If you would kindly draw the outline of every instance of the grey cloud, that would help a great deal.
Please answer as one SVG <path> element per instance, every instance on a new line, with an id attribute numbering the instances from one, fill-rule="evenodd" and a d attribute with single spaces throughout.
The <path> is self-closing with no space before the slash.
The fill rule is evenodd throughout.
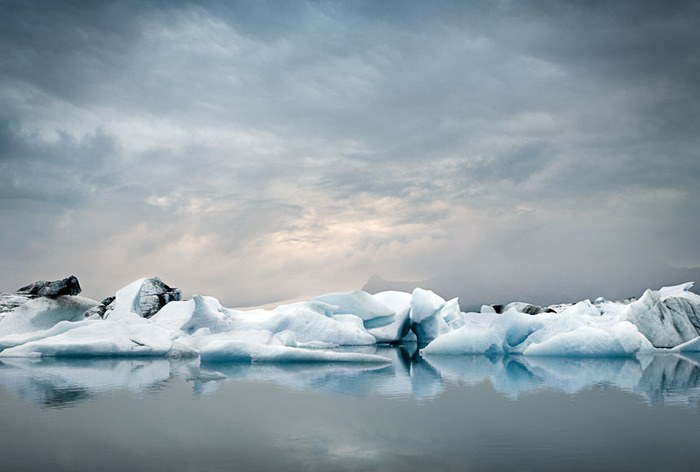
<path id="1" fill-rule="evenodd" d="M 2 6 L 0 44 L 5 51 L 2 63 L 2 70 L 5 80 L 14 82 L 21 87 L 31 85 L 59 98 L 75 103 L 86 104 L 99 98 L 100 85 L 114 75 L 119 76 L 125 67 L 129 52 L 139 34 L 138 22 L 131 21 L 128 16 L 130 8 L 137 4 L 130 2 L 85 2 L 5 1 Z"/>
<path id="2" fill-rule="evenodd" d="M 599 251 L 619 264 L 632 256 L 613 250 L 628 237 L 645 259 L 700 261 L 696 248 L 699 164 L 696 125 L 699 114 L 698 7 L 693 1 L 666 5 L 655 2 L 310 2 L 4 2 L 0 5 L 0 167 L 0 215 L 18 222 L 18 228 L 3 228 L 2 255 L 19 264 L 38 245 L 59 240 L 90 275 L 100 271 L 82 255 L 110 243 L 142 261 L 118 270 L 126 276 L 149 263 L 164 272 L 209 282 L 239 270 L 252 300 L 265 298 L 250 287 L 270 273 L 284 295 L 300 294 L 302 283 L 277 271 L 291 270 L 326 287 L 338 288 L 382 270 L 445 271 L 445 277 L 462 277 L 459 267 L 472 263 L 486 269 L 491 259 L 520 260 L 525 267 L 540 257 L 549 264 L 577 251 L 590 255 Z M 586 225 L 597 225 L 602 245 L 577 236 Z M 171 260 L 180 252 L 189 254 L 180 271 Z M 254 257 L 277 244 L 271 261 Z M 80 243 L 69 241 L 70 230 L 81 228 Z M 567 283 L 575 283 L 558 268 L 551 271 Z M 205 269 L 196 258 L 224 267 Z M 561 227 L 561 232 L 541 233 L 542 227 Z M 197 254 L 195 240 L 210 253 Z"/>
<path id="3" fill-rule="evenodd" d="M 55 141 L 47 142 L 40 138 L 22 133 L 16 126 L 6 120 L 0 123 L 0 139 L 2 143 L 0 153 L 0 200 L 25 199 L 66 205 L 70 207 L 86 202 L 93 194 L 106 189 L 114 184 L 115 175 L 111 174 L 110 165 L 119 155 L 118 146 L 111 137 L 99 130 L 78 140 L 65 132 L 58 131 Z"/>
<path id="4" fill-rule="evenodd" d="M 534 142 L 518 146 L 513 149 L 509 149 L 493 157 L 493 161 L 479 161 L 468 167 L 468 171 L 474 179 L 480 180 L 485 179 L 491 181 L 498 181 L 503 179 L 507 179 L 516 183 L 520 183 L 529 179 L 532 175 L 545 167 L 548 161 L 554 157 L 553 152 L 549 144 L 541 142 Z"/>
<path id="5" fill-rule="evenodd" d="M 696 3 L 687 1 L 674 2 L 671 6 L 652 1 L 641 2 L 623 1 L 619 2 L 550 2 L 534 4 L 512 4 L 516 14 L 526 14 L 539 28 L 537 34 L 515 28 L 511 46 L 518 44 L 525 50 L 529 50 L 538 56 L 573 65 L 581 74 L 594 74 L 633 83 L 661 77 L 690 84 L 699 70 L 694 60 L 697 54 L 691 45 L 699 43 L 700 36 L 695 25 L 695 19 L 700 12 Z M 559 41 L 550 41 L 555 36 Z"/>

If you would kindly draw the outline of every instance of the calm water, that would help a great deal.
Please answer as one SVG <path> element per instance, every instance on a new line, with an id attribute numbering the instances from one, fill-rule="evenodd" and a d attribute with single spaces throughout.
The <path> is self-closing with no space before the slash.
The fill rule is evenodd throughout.
<path id="1" fill-rule="evenodd" d="M 468 357 L 422 359 L 409 349 L 390 348 L 378 350 L 393 360 L 390 366 L 344 365 L 266 365 L 210 364 L 160 359 L 44 360 L 10 359 L 0 363 L 0 470 L 102 471 L 123 470 L 217 471 L 240 470 L 546 470 L 698 470 L 700 462 L 700 356 L 663 355 L 642 359 L 543 359 Z"/>

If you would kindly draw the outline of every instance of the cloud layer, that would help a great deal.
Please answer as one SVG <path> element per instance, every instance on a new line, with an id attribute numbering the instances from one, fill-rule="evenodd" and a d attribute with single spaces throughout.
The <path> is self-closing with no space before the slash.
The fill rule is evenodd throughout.
<path id="1" fill-rule="evenodd" d="M 157 275 L 186 290 L 215 295 L 229 305 L 249 305 L 360 287 L 374 272 L 390 279 L 420 280 L 438 276 L 464 288 L 479 287 L 486 297 L 521 284 L 550 288 L 552 298 L 584 285 L 594 291 L 664 265 L 700 266 L 699 180 L 700 56 L 700 9 L 696 2 L 541 2 L 535 6 L 518 2 L 212 2 L 4 2 L 0 3 L 0 259 L 0 289 L 10 290 L 36 279 L 78 274 L 89 296 L 102 297 L 139 276 Z"/>

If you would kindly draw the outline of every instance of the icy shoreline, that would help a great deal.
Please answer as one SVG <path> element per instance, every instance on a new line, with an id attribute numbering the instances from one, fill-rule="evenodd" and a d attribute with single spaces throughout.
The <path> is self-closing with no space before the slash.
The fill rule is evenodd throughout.
<path id="1" fill-rule="evenodd" d="M 272 310 L 234 310 L 223 307 L 214 297 L 196 295 L 188 300 L 180 300 L 180 289 L 169 287 L 157 278 L 143 278 L 131 283 L 100 303 L 77 295 L 81 291 L 76 278 L 72 277 L 60 281 L 36 283 L 0 297 L 0 357 L 108 357 L 115 356 L 198 357 L 205 362 L 316 362 L 387 363 L 387 358 L 374 354 L 342 352 L 338 346 L 368 346 L 386 343 L 419 342 L 424 356 L 465 355 L 473 354 L 581 357 L 631 357 L 650 352 L 677 352 L 700 351 L 700 296 L 690 291 L 691 283 L 647 291 L 636 301 L 613 302 L 601 299 L 541 307 L 518 302 L 501 307 L 483 306 L 480 313 L 465 313 L 460 311 L 457 299 L 446 301 L 433 292 L 417 288 L 411 293 L 391 291 L 372 295 L 361 291 L 327 294 L 308 301 L 278 307 Z"/>

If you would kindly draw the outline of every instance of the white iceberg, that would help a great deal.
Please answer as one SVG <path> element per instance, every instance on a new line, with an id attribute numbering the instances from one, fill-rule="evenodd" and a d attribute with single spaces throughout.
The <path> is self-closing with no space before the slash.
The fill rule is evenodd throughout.
<path id="1" fill-rule="evenodd" d="M 61 321 L 82 321 L 84 312 L 97 304 L 94 300 L 78 296 L 60 296 L 55 298 L 42 297 L 28 300 L 17 308 L 7 314 L 0 322 L 0 338 L 7 335 L 25 333 L 49 329 Z"/>
<path id="2" fill-rule="evenodd" d="M 27 342 L 4 350 L 0 353 L 0 357 L 98 357 L 121 356 L 166 356 L 171 351 L 172 345 L 173 333 L 156 326 L 144 323 L 130 323 L 105 320 L 86 320 L 69 324 L 65 322 L 56 331 L 48 330 L 45 337 Z"/>
<path id="3" fill-rule="evenodd" d="M 514 305 L 503 314 L 485 313 L 462 313 L 463 326 L 438 337 L 421 351 L 427 355 L 501 354 L 521 354 L 531 356 L 567 356 L 590 357 L 631 356 L 657 348 L 671 348 L 677 346 L 684 350 L 694 350 L 700 348 L 697 329 L 693 324 L 692 315 L 700 312 L 700 297 L 688 291 L 692 284 L 684 284 L 680 286 L 664 288 L 659 291 L 647 290 L 640 300 L 629 304 L 610 302 L 601 299 L 596 305 L 586 300 L 573 305 L 561 306 L 561 312 L 542 312 L 530 315 L 518 311 L 518 306 Z"/>
<path id="4" fill-rule="evenodd" d="M 410 320 L 409 315 L 411 307 L 411 295 L 405 292 L 393 291 L 385 291 L 373 295 L 373 298 L 377 300 L 385 306 L 389 307 L 394 313 L 394 317 L 393 322 L 387 325 L 379 327 L 373 327 L 368 330 L 377 340 L 377 342 L 398 342 L 410 332 Z"/>
<path id="5" fill-rule="evenodd" d="M 383 343 L 396 343 L 414 335 L 425 356 L 470 354 L 589 357 L 636 356 L 653 350 L 700 351 L 700 296 L 689 291 L 693 283 L 646 291 L 639 300 L 632 302 L 612 302 L 600 299 L 544 308 L 519 302 L 506 305 L 507 310 L 501 314 L 491 307 L 483 306 L 480 313 L 462 313 L 457 298 L 447 301 L 431 291 L 417 288 L 411 293 L 391 291 L 371 295 L 361 291 L 328 294 L 309 301 L 280 306 L 272 310 L 235 310 L 224 307 L 216 298 L 196 294 L 189 300 L 179 301 L 180 291 L 169 287 L 157 278 L 143 278 L 118 290 L 115 298 L 102 303 L 76 296 L 41 297 L 23 300 L 21 304 L 5 304 L 9 309 L 0 321 L 0 357 L 156 356 L 163 357 L 200 357 L 208 361 L 283 362 L 383 362 L 372 354 L 345 353 L 337 348 L 344 346 L 373 346 Z"/>
<path id="6" fill-rule="evenodd" d="M 411 307 L 410 311 L 411 329 L 415 334 L 419 344 L 428 343 L 440 336 L 452 330 L 445 320 L 442 311 L 446 306 L 447 302 L 432 291 L 416 288 L 411 295 Z"/>
<path id="7" fill-rule="evenodd" d="M 352 292 L 331 293 L 314 298 L 312 301 L 318 301 L 332 306 L 334 314 L 351 314 L 360 317 L 366 327 L 373 327 L 384 326 L 393 322 L 395 313 L 393 310 L 368 293 L 363 291 L 350 291 Z"/>
<path id="8" fill-rule="evenodd" d="M 695 312 L 692 301 L 667 288 L 663 288 L 664 293 L 669 294 L 662 298 L 661 291 L 647 290 L 638 301 L 631 303 L 628 307 L 626 316 L 629 321 L 636 325 L 640 332 L 645 335 L 655 347 L 670 348 L 689 341 L 699 335 L 688 314 Z"/>

